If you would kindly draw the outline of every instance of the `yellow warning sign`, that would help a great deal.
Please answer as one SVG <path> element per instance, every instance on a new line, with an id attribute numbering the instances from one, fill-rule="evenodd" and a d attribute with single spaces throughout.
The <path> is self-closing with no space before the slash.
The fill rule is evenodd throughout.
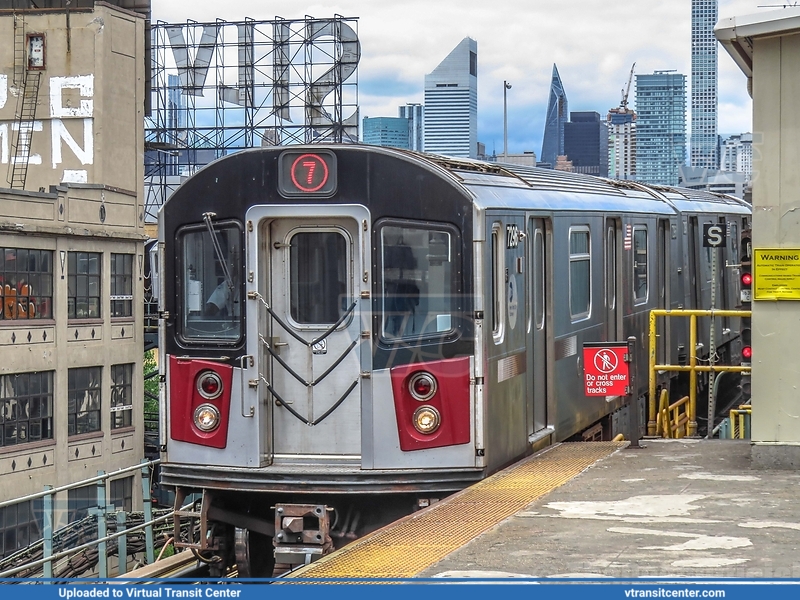
<path id="1" fill-rule="evenodd" d="M 800 300 L 800 249 L 774 248 L 753 249 L 753 266 L 754 270 L 753 285 L 753 300 Z"/>

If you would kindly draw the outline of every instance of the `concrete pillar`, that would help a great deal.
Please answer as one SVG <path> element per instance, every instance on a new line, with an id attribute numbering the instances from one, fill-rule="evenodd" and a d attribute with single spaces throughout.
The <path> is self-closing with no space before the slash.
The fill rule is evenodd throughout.
<path id="1" fill-rule="evenodd" d="M 800 97 L 800 7 L 720 20 L 715 30 L 717 37 L 748 78 L 753 100 L 753 219 L 752 243 L 755 255 L 760 249 L 776 248 L 800 251 Z M 752 457 L 754 466 L 789 468 L 800 468 L 800 361 L 797 357 L 800 337 L 800 300 L 759 300 L 754 293 L 752 324 Z M 792 285 L 800 288 L 800 278 Z"/>

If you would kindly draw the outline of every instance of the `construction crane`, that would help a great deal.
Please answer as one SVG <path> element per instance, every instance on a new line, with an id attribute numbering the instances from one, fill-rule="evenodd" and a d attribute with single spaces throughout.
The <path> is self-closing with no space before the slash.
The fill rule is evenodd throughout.
<path id="1" fill-rule="evenodd" d="M 628 108 L 628 98 L 630 90 L 633 75 L 636 63 L 634 62 L 631 68 L 627 85 L 622 91 L 622 96 L 620 108 L 621 108 L 621 112 L 627 112 Z"/>

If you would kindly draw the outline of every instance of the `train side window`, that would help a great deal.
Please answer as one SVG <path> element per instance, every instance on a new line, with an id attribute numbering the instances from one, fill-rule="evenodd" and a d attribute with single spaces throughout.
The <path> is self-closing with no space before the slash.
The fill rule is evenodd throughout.
<path id="1" fill-rule="evenodd" d="M 733 265 L 739 265 L 740 260 L 739 251 L 739 243 L 738 228 L 736 223 L 730 223 L 730 230 L 729 234 L 731 251 L 731 261 Z"/>
<path id="2" fill-rule="evenodd" d="M 181 316 L 180 325 L 182 338 L 192 342 L 210 341 L 232 343 L 241 339 L 242 315 L 240 296 L 241 280 L 240 275 L 241 259 L 240 228 L 235 224 L 224 223 L 213 226 L 217 237 L 215 245 L 206 226 L 194 227 L 178 234 L 179 285 L 182 286 L 179 309 Z"/>
<path id="3" fill-rule="evenodd" d="M 544 238 L 542 229 L 536 229 L 534 236 L 534 242 L 533 246 L 534 256 L 533 266 L 534 274 L 534 300 L 535 326 L 537 330 L 541 330 L 544 326 L 545 318 L 545 270 L 546 272 L 545 257 Z"/>
<path id="4" fill-rule="evenodd" d="M 590 233 L 588 226 L 570 227 L 569 236 L 569 283 L 570 313 L 573 320 L 577 320 L 589 317 L 591 312 L 591 276 Z"/>
<path id="5" fill-rule="evenodd" d="M 381 338 L 390 341 L 413 338 L 424 338 L 448 335 L 454 331 L 457 308 L 457 292 L 456 277 L 461 271 L 461 265 L 457 263 L 456 243 L 457 239 L 456 231 L 446 226 L 386 223 L 379 226 L 382 290 L 382 317 Z"/>
<path id="6" fill-rule="evenodd" d="M 491 288 L 492 308 L 492 327 L 494 342 L 499 343 L 503 340 L 505 316 L 505 300 L 504 296 L 506 283 L 505 276 L 505 240 L 501 223 L 495 223 L 492 228 L 491 241 L 491 260 L 492 284 Z"/>
<path id="7" fill-rule="evenodd" d="M 633 248 L 634 252 L 633 273 L 633 287 L 634 303 L 639 304 L 646 302 L 648 297 L 648 235 L 647 228 L 643 226 L 633 227 Z"/>

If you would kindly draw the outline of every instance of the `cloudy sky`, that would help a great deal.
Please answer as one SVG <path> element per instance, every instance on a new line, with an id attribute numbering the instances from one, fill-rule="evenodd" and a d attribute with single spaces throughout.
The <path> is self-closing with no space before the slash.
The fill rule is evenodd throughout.
<path id="1" fill-rule="evenodd" d="M 690 0 L 576 0 L 556 2 L 549 0 L 346 0 L 332 2 L 285 0 L 153 0 L 153 20 L 172 22 L 257 19 L 346 16 L 358 18 L 358 34 L 363 48 L 358 74 L 358 91 L 361 116 L 397 116 L 397 107 L 408 102 L 423 102 L 424 77 L 467 35 L 478 42 L 478 138 L 491 151 L 503 152 L 503 80 L 514 85 L 508 93 L 509 153 L 533 150 L 539 155 L 552 66 L 557 63 L 572 111 L 598 111 L 604 116 L 608 109 L 618 105 L 632 64 L 636 61 L 636 73 L 644 74 L 663 69 L 674 69 L 690 77 Z M 719 133 L 737 133 L 751 130 L 751 103 L 746 90 L 746 80 L 725 51 L 719 46 Z M 781 9 L 758 7 L 763 4 L 781 5 L 780 0 L 719 0 L 719 18 Z"/>

